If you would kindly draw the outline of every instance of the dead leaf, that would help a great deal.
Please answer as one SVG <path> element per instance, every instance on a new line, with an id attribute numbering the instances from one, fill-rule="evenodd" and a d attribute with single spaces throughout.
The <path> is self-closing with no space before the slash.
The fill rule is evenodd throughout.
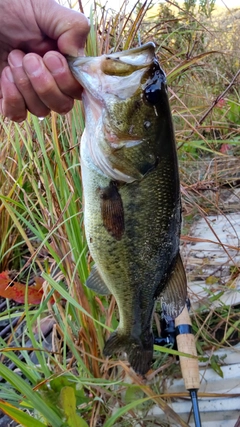
<path id="1" fill-rule="evenodd" d="M 25 303 L 25 295 L 27 291 L 27 296 L 28 304 L 33 304 L 35 305 L 40 304 L 43 296 L 43 290 L 42 286 L 44 281 L 44 279 L 40 277 L 35 277 L 35 285 L 26 287 L 24 284 L 11 280 L 7 271 L 3 271 L 5 272 L 0 273 L 0 296 L 6 298 L 11 299 L 19 303 Z M 50 302 L 54 303 L 54 298 L 51 298 Z"/>

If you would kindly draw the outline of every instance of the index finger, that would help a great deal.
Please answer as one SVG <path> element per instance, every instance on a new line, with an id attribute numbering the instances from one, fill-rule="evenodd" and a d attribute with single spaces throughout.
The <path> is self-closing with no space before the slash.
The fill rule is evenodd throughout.
<path id="1" fill-rule="evenodd" d="M 51 73 L 61 92 L 75 99 L 81 99 L 82 89 L 80 85 L 73 76 L 69 68 L 65 57 L 58 52 L 51 51 L 44 55 L 43 60 L 45 65 Z"/>

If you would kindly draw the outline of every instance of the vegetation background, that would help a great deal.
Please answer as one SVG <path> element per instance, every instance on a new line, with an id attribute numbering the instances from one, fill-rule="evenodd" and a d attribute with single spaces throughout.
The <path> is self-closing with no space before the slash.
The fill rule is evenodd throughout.
<path id="1" fill-rule="evenodd" d="M 4 416 L 2 425 L 49 427 L 122 426 L 145 425 L 142 420 L 147 418 L 151 405 L 156 404 L 179 425 L 187 425 L 166 403 L 171 397 L 170 393 L 163 396 L 165 378 L 171 376 L 177 377 L 181 375 L 176 358 L 177 352 L 172 349 L 162 349 L 161 353 L 156 351 L 153 367 L 146 380 L 142 380 L 131 372 L 126 362 L 112 359 L 108 361 L 102 359 L 102 349 L 109 332 L 117 326 L 118 318 L 114 298 L 98 297 L 84 286 L 92 264 L 85 241 L 82 213 L 82 193 L 79 151 L 80 138 L 84 128 L 84 116 L 81 103 L 76 102 L 74 109 L 64 117 L 53 113 L 43 120 L 30 115 L 24 123 L 16 124 L 0 118 L 0 294 L 2 298 L 0 302 L 0 409 L 14 421 Z M 167 0 L 159 4 L 147 0 L 143 3 L 137 2 L 130 11 L 125 1 L 117 12 L 96 2 L 90 12 L 91 29 L 85 53 L 92 56 L 133 47 L 149 41 L 155 42 L 158 58 L 168 77 L 170 102 L 175 126 L 183 191 L 183 211 L 184 215 L 183 244 L 190 239 L 191 225 L 198 217 L 222 211 L 218 199 L 203 192 L 213 184 L 211 173 L 202 177 L 200 163 L 215 160 L 214 188 L 228 186 L 228 190 L 235 190 L 239 184 L 240 104 L 240 8 L 216 10 L 214 0 L 187 0 L 180 2 Z M 207 323 L 203 311 L 207 307 L 201 307 L 193 315 L 194 329 L 202 331 L 198 336 L 198 352 L 202 357 L 206 349 L 229 345 L 232 332 L 239 337 L 238 307 L 223 307 L 210 313 Z M 208 362 L 221 375 L 220 361 L 213 358 Z M 224 322 L 224 333 L 220 340 L 215 338 L 220 322 Z M 236 264 L 230 271 L 231 278 L 239 276 L 239 268 Z M 67 6 L 82 9 L 82 4 L 69 1 Z M 158 331 L 159 317 L 156 309 L 154 329 Z M 160 425 L 156 419 L 149 418 L 148 425 Z M 5 289 L 8 284 L 8 295 Z"/>

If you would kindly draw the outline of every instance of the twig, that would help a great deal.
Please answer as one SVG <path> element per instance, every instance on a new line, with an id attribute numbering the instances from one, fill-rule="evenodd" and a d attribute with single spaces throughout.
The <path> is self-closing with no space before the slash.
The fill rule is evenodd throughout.
<path id="1" fill-rule="evenodd" d="M 219 95 L 217 97 L 213 102 L 211 106 L 210 107 L 199 121 L 198 125 L 201 125 L 205 119 L 216 105 L 219 101 L 219 100 L 223 98 L 228 91 L 232 86 L 235 80 L 236 80 L 240 73 L 240 69 L 239 69 L 226 89 Z"/>
<path id="2" fill-rule="evenodd" d="M 78 0 L 78 3 L 80 12 L 84 14 L 84 11 L 83 7 L 82 2 L 81 0 Z"/>
<path id="3" fill-rule="evenodd" d="M 206 27 L 197 19 L 196 18 L 193 13 L 189 12 L 182 8 L 177 4 L 173 1 L 169 0 L 164 0 L 171 5 L 176 7 L 180 10 L 185 13 L 190 17 L 194 19 L 195 23 L 196 22 L 205 30 L 212 36 L 213 36 L 213 33 Z"/>
<path id="4" fill-rule="evenodd" d="M 235 425 L 233 426 L 236 427 L 240 427 L 240 415 Z"/>

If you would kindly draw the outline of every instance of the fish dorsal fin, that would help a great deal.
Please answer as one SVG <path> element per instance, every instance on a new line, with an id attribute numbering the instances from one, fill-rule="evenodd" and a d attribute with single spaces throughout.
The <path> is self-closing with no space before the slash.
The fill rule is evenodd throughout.
<path id="1" fill-rule="evenodd" d="M 163 316 L 166 315 L 175 318 L 181 313 L 186 304 L 187 294 L 187 280 L 185 271 L 180 254 L 178 254 L 176 262 L 174 267 L 168 279 L 167 284 L 163 292 L 160 297 L 162 304 L 162 312 Z"/>
<path id="2" fill-rule="evenodd" d="M 89 276 L 85 284 L 88 288 L 101 295 L 107 295 L 111 294 L 111 293 L 100 275 L 98 271 L 96 266 L 93 266 L 93 267 Z"/>

